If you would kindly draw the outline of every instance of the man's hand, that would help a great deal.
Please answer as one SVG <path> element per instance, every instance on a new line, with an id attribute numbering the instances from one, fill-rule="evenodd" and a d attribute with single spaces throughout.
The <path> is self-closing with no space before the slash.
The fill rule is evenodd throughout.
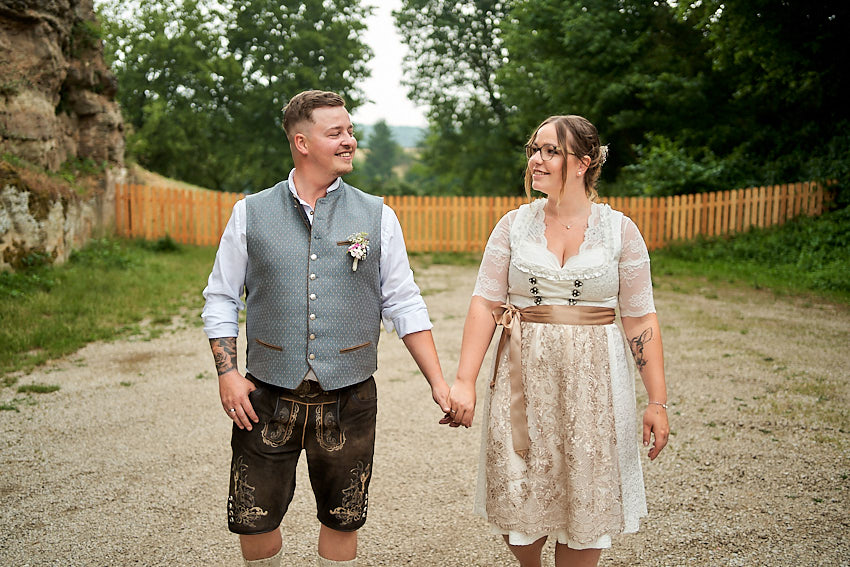
<path id="1" fill-rule="evenodd" d="M 449 388 L 443 377 L 442 371 L 431 331 L 425 330 L 407 334 L 401 338 L 431 387 L 432 395 L 434 400 L 445 414 L 439 423 L 446 423 L 450 408 L 448 402 Z"/>
<path id="2" fill-rule="evenodd" d="M 444 424 L 444 420 L 449 416 L 450 407 L 448 399 L 450 390 L 448 384 L 441 377 L 439 380 L 435 380 L 431 385 L 432 396 L 434 401 L 440 408 L 444 412 L 445 416 L 439 421 Z"/>
<path id="3" fill-rule="evenodd" d="M 240 374 L 237 369 L 237 360 L 236 337 L 224 337 L 209 339 L 211 349 L 215 362 L 219 378 L 220 398 L 224 409 L 228 415 L 240 429 L 252 430 L 252 420 L 255 424 L 259 419 L 253 409 L 248 396 L 250 392 L 256 389 L 252 382 Z"/>
<path id="4" fill-rule="evenodd" d="M 234 369 L 224 374 L 219 376 L 219 386 L 222 405 L 228 415 L 240 429 L 252 430 L 252 421 L 256 424 L 259 420 L 249 400 L 249 393 L 256 389 L 253 383 Z"/>

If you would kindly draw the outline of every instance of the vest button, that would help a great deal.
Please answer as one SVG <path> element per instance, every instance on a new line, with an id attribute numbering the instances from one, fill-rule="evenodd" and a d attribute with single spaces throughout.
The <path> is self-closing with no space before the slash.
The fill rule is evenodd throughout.
<path id="1" fill-rule="evenodd" d="M 315 293 L 311 293 L 309 296 L 310 301 L 311 300 L 315 300 L 316 298 L 317 297 Z"/>
<path id="2" fill-rule="evenodd" d="M 310 334 L 309 337 L 310 340 L 315 340 L 316 336 L 315 334 Z"/>
<path id="3" fill-rule="evenodd" d="M 310 280 L 315 280 L 317 276 L 315 275 L 317 274 L 310 274 L 309 276 Z"/>
<path id="4" fill-rule="evenodd" d="M 314 253 L 315 254 L 311 254 L 310 259 L 313 260 L 317 260 L 317 255 Z"/>
<path id="5" fill-rule="evenodd" d="M 308 358 L 311 360 L 314 360 L 316 358 L 315 354 L 310 353 Z"/>
<path id="6" fill-rule="evenodd" d="M 309 316 L 310 320 L 314 320 L 316 319 L 316 315 L 311 313 Z"/>

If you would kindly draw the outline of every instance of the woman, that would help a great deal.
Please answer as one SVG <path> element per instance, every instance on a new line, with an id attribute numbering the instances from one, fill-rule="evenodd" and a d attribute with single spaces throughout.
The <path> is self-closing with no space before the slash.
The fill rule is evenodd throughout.
<path id="1" fill-rule="evenodd" d="M 506 214 L 498 223 L 488 241 L 465 323 L 457 378 L 450 394 L 452 426 L 471 426 L 475 404 L 475 380 L 498 323 L 503 329 L 489 392 L 489 409 L 476 508 L 505 540 L 522 567 L 540 566 L 542 548 L 548 536 L 556 537 L 555 566 L 596 565 L 602 549 L 609 547 L 612 535 L 637 531 L 639 519 L 647 513 L 637 438 L 633 369 L 626 355 L 630 347 L 650 400 L 643 414 L 643 443 L 652 461 L 664 447 L 669 433 L 661 336 L 653 302 L 648 252 L 636 225 L 621 213 L 595 201 L 595 186 L 607 149 L 600 146 L 596 127 L 580 116 L 554 116 L 541 123 L 527 145 L 526 193 L 533 189 L 547 195 Z M 624 336 L 614 321 L 614 307 L 619 306 Z"/>

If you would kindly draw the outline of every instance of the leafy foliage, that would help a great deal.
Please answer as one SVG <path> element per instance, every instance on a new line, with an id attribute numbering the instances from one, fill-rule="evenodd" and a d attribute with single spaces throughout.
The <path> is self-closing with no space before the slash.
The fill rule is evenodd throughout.
<path id="1" fill-rule="evenodd" d="M 606 179 L 636 157 L 634 146 L 643 143 L 647 132 L 665 133 L 676 132 L 689 122 L 692 129 L 708 129 L 710 119 L 701 112 L 702 96 L 694 96 L 701 85 L 692 75 L 711 66 L 701 55 L 705 48 L 700 39 L 676 19 L 668 4 L 643 0 L 590 0 L 580 4 L 543 0 L 531 3 L 517 3 L 504 33 L 506 47 L 511 56 L 501 75 L 507 97 L 516 102 L 515 120 L 528 133 L 548 114 L 580 114 L 591 120 L 611 147 Z"/>
<path id="2" fill-rule="evenodd" d="M 104 27 L 105 51 L 119 82 L 118 99 L 131 130 L 127 150 L 142 165 L 161 174 L 206 187 L 231 191 L 251 191 L 268 187 L 285 177 L 292 165 L 287 142 L 281 126 L 281 109 L 292 95 L 312 87 L 341 92 L 353 110 L 363 98 L 355 84 L 369 74 L 365 63 L 370 49 L 359 39 L 369 10 L 357 2 L 338 0 L 310 0 L 303 2 L 256 0 L 219 2 L 212 5 L 196 0 L 154 0 L 131 6 L 117 0 L 106 0 L 99 10 Z"/>
<path id="3" fill-rule="evenodd" d="M 503 99 L 497 76 L 505 56 L 500 25 L 507 15 L 506 3 L 495 0 L 405 0 L 400 11 L 394 13 L 401 34 L 410 51 L 405 60 L 405 68 L 411 99 L 429 107 L 430 132 L 423 142 L 422 157 L 423 167 L 412 168 L 407 181 L 427 193 L 474 195 L 507 192 L 521 194 L 523 161 L 518 158 L 522 137 L 513 131 L 508 120 L 510 112 Z"/>
<path id="4" fill-rule="evenodd" d="M 850 75 L 842 72 L 843 43 L 850 16 L 850 4 L 837 0 L 812 3 L 805 0 L 748 0 L 732 3 L 715 0 L 684 4 L 646 0 L 585 0 L 581 3 L 550 0 L 492 2 L 467 0 L 406 0 L 395 18 L 411 51 L 406 68 L 411 97 L 430 106 L 430 132 L 418 173 L 430 187 L 446 193 L 475 193 L 482 185 L 487 193 L 517 193 L 524 161 L 516 155 L 522 143 L 538 123 L 551 114 L 582 114 L 593 122 L 612 149 L 602 177 L 603 193 L 663 195 L 805 180 L 839 179 L 839 203 L 849 202 L 850 146 L 847 142 L 850 111 L 843 101 Z"/>
<path id="5" fill-rule="evenodd" d="M 704 149 L 702 155 L 695 155 L 681 144 L 661 135 L 647 134 L 647 145 L 639 144 L 634 147 L 638 159 L 636 163 L 623 167 L 620 183 L 623 193 L 650 196 L 665 196 L 678 194 L 684 186 L 691 193 L 709 191 L 722 187 L 731 187 L 737 181 L 727 161 L 719 158 L 709 149 Z"/>

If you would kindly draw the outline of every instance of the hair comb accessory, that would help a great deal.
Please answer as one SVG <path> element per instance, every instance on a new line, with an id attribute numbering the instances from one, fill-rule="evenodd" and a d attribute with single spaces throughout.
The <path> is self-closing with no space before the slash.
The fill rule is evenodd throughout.
<path id="1" fill-rule="evenodd" d="M 600 145 L 600 166 L 602 165 L 606 162 L 608 155 L 609 147 L 606 143 L 606 145 Z"/>

